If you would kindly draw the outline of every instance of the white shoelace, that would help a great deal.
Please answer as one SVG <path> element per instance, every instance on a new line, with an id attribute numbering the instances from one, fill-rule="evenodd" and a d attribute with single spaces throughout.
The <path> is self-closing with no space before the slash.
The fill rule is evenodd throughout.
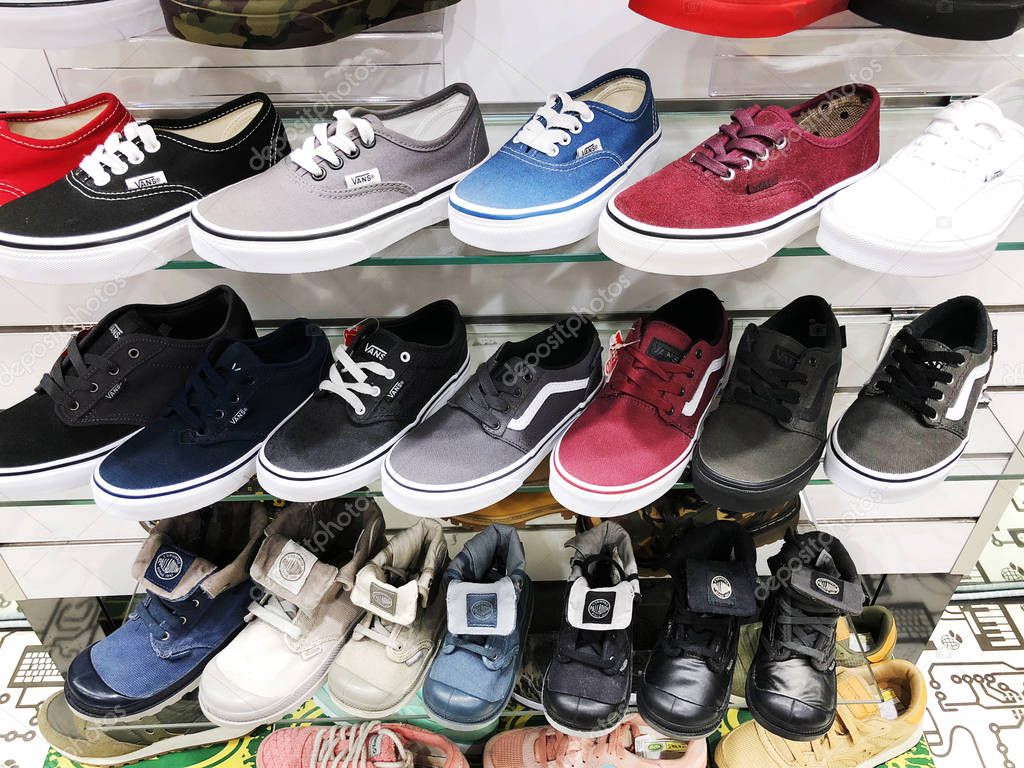
<path id="1" fill-rule="evenodd" d="M 362 415 L 367 411 L 359 395 L 380 396 L 381 388 L 368 382 L 368 374 L 373 374 L 392 381 L 396 375 L 394 370 L 378 362 L 366 361 L 357 363 L 348 354 L 344 345 L 339 345 L 335 352 L 335 359 L 355 381 L 344 381 L 337 366 L 331 366 L 328 379 L 321 382 L 319 389 L 339 395 L 353 408 L 357 415 Z"/>
<path id="2" fill-rule="evenodd" d="M 305 140 L 301 147 L 292 151 L 290 159 L 319 180 L 326 175 L 326 169 L 320 165 L 321 159 L 336 169 L 341 167 L 343 160 L 338 156 L 338 151 L 351 159 L 358 155 L 360 148 L 349 134 L 354 130 L 363 146 L 371 146 L 375 140 L 375 133 L 370 122 L 363 118 L 352 117 L 347 110 L 338 110 L 333 113 L 334 119 L 334 133 L 330 133 L 331 123 L 316 124 L 313 129 L 313 135 Z"/>
<path id="3" fill-rule="evenodd" d="M 297 607 L 280 599 L 273 595 L 269 595 L 266 603 L 252 602 L 248 609 L 251 615 L 263 621 L 294 640 L 300 640 L 304 633 L 294 622 L 294 618 L 298 611 Z"/>
<path id="4" fill-rule="evenodd" d="M 916 138 L 906 149 L 908 156 L 961 173 L 983 171 L 983 161 L 997 143 L 1005 138 L 1004 129 L 988 107 L 970 101 L 954 102 L 939 112 L 921 135 Z"/>
<path id="5" fill-rule="evenodd" d="M 396 748 L 398 762 L 406 763 L 406 750 L 401 740 L 394 731 L 384 726 L 378 721 L 369 721 L 356 725 L 318 729 L 315 738 L 308 768 L 365 768 L 370 764 L 369 741 L 372 736 L 391 738 Z M 347 748 L 336 754 L 338 747 L 347 742 Z"/>
<path id="6" fill-rule="evenodd" d="M 90 177 L 97 186 L 104 186 L 111 181 L 111 174 L 122 175 L 128 172 L 130 165 L 139 165 L 145 158 L 145 153 L 152 153 L 158 151 L 161 145 L 153 129 L 149 125 L 133 122 L 126 125 L 122 133 L 112 133 L 105 141 L 82 160 L 79 167 Z M 137 142 L 141 142 L 141 149 Z"/>
<path id="7" fill-rule="evenodd" d="M 571 135 L 581 133 L 583 123 L 590 123 L 594 118 L 593 112 L 585 102 L 575 100 L 566 93 L 557 93 L 548 97 L 546 104 L 538 109 L 535 114 L 519 131 L 513 139 L 513 143 L 521 143 L 546 154 L 551 157 L 558 156 L 561 146 L 567 146 L 571 141 Z M 560 101 L 560 111 L 556 111 L 554 107 Z"/>

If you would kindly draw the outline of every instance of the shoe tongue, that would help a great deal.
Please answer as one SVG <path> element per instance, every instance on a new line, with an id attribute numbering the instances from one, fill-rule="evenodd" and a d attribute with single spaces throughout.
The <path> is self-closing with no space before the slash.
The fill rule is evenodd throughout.
<path id="1" fill-rule="evenodd" d="M 166 535 L 156 535 L 146 546 L 143 551 L 151 550 L 148 563 L 138 563 L 145 567 L 140 579 L 146 590 L 153 593 L 158 597 L 169 600 L 179 600 L 190 593 L 204 580 L 217 569 L 213 563 L 175 544 Z"/>
<path id="2" fill-rule="evenodd" d="M 754 116 L 754 124 L 765 125 L 781 125 L 796 126 L 795 122 L 789 112 L 783 108 L 775 105 L 772 105 L 762 109 Z"/>
<path id="3" fill-rule="evenodd" d="M 689 336 L 680 329 L 664 321 L 652 321 L 646 324 L 641 337 L 640 345 L 640 351 L 648 357 L 663 363 L 678 364 L 693 343 Z"/>
<path id="4" fill-rule="evenodd" d="M 393 358 L 399 354 L 402 344 L 402 340 L 391 332 L 381 327 L 376 320 L 371 320 L 350 345 L 348 351 L 350 356 L 357 362 L 377 362 L 393 368 Z"/>
<path id="5" fill-rule="evenodd" d="M 119 316 L 103 329 L 95 329 L 98 331 L 87 344 L 86 349 L 95 354 L 102 354 L 125 334 L 140 332 L 142 333 L 166 335 L 169 328 L 165 327 L 158 329 L 148 322 L 136 311 L 131 310 Z"/>
<path id="6" fill-rule="evenodd" d="M 262 361 L 249 345 L 241 342 L 231 342 L 223 350 L 215 362 L 218 367 L 238 371 L 244 371 L 263 364 Z"/>
<path id="7" fill-rule="evenodd" d="M 773 365 L 790 371 L 795 368 L 799 361 L 800 356 L 806 351 L 806 347 L 791 337 L 768 328 L 760 327 L 755 332 L 753 342 L 753 351 L 758 358 L 764 359 Z"/>
<path id="8" fill-rule="evenodd" d="M 850 711 L 857 720 L 862 720 L 877 716 L 879 712 L 879 708 L 875 703 L 869 703 L 878 698 L 878 693 L 871 690 L 866 681 L 858 674 L 848 671 L 844 671 L 839 676 L 837 682 L 837 699 L 842 702 L 859 702 L 857 703 L 844 704 L 844 708 Z"/>
<path id="9" fill-rule="evenodd" d="M 920 337 L 919 340 L 924 349 L 931 352 L 950 352 L 953 350 L 942 342 L 938 340 L 926 337 Z"/>

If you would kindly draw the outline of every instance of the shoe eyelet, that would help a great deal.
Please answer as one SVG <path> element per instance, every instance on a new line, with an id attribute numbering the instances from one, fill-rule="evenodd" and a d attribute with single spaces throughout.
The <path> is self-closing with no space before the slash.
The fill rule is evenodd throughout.
<path id="1" fill-rule="evenodd" d="M 206 429 L 201 429 L 199 430 L 194 430 L 193 434 L 197 437 L 201 437 L 200 438 L 204 437 L 208 434 Z"/>
<path id="2" fill-rule="evenodd" d="M 783 137 L 782 141 L 774 144 L 776 150 L 781 150 L 785 149 L 788 145 L 788 137 Z"/>
<path id="3" fill-rule="evenodd" d="M 703 351 L 699 348 L 695 353 L 696 360 L 697 359 L 701 359 L 703 356 Z"/>
<path id="4" fill-rule="evenodd" d="M 340 170 L 344 162 L 339 158 L 338 162 L 334 163 L 330 161 L 324 161 L 324 165 L 334 170 Z"/>
<path id="5" fill-rule="evenodd" d="M 219 420 L 224 418 L 225 412 L 221 409 L 216 409 L 213 414 L 213 418 Z"/>
<path id="6" fill-rule="evenodd" d="M 232 404 L 236 404 L 241 401 L 240 400 L 240 396 L 236 393 L 231 396 L 230 401 Z"/>
<path id="7" fill-rule="evenodd" d="M 817 366 L 817 359 L 812 357 L 808 361 L 808 365 L 812 368 L 818 367 Z"/>
<path id="8" fill-rule="evenodd" d="M 532 382 L 534 379 L 534 375 L 532 372 L 528 372 L 523 375 L 523 380 L 528 383 Z"/>
<path id="9" fill-rule="evenodd" d="M 694 373 L 693 371 L 689 371 L 687 374 L 687 378 L 689 379 L 693 379 L 695 374 Z"/>
<path id="10" fill-rule="evenodd" d="M 370 394 L 373 397 L 378 397 L 381 393 L 382 389 L 378 386 L 374 386 Z"/>
<path id="11" fill-rule="evenodd" d="M 255 377 L 249 376 L 244 380 L 245 385 L 250 386 L 255 385 L 256 381 Z"/>
<path id="12" fill-rule="evenodd" d="M 405 363 L 411 362 L 411 355 L 407 351 L 403 351 L 400 355 L 400 360 Z"/>
<path id="13" fill-rule="evenodd" d="M 134 359 L 138 358 L 140 355 L 140 351 L 136 348 L 130 348 L 127 353 L 129 358 Z"/>
<path id="14" fill-rule="evenodd" d="M 365 406 L 361 406 L 360 408 L 355 410 L 355 413 L 360 416 L 361 416 L 365 415 L 366 411 L 366 410 Z"/>
<path id="15" fill-rule="evenodd" d="M 187 623 L 187 617 L 183 616 L 179 616 L 179 621 L 181 625 L 186 625 Z"/>
<path id="16" fill-rule="evenodd" d="M 76 399 L 71 405 L 67 407 L 68 410 L 73 412 L 78 410 L 80 406 L 80 404 Z"/>
<path id="17" fill-rule="evenodd" d="M 728 175 L 719 177 L 724 181 L 728 182 L 733 180 L 737 174 L 734 169 L 730 168 Z"/>
<path id="18" fill-rule="evenodd" d="M 376 136 L 373 136 L 369 143 L 363 141 L 360 136 L 360 142 L 365 149 L 369 149 L 374 147 L 377 143 Z"/>
<path id="19" fill-rule="evenodd" d="M 582 123 L 577 126 L 573 126 L 570 130 L 571 133 L 577 135 L 581 133 L 582 133 L 583 128 Z"/>
<path id="20" fill-rule="evenodd" d="M 560 151 L 560 147 L 555 146 L 551 151 L 547 153 L 549 157 L 554 158 L 558 156 Z"/>
<path id="21" fill-rule="evenodd" d="M 311 174 L 311 178 L 316 181 L 321 181 L 326 178 L 327 174 L 327 170 L 321 166 L 318 174 Z"/>
<path id="22" fill-rule="evenodd" d="M 108 371 L 108 375 L 113 376 L 117 376 L 120 372 L 120 368 L 116 366 L 115 367 L 109 370 Z"/>
<path id="23" fill-rule="evenodd" d="M 200 602 L 198 599 L 194 599 L 190 602 L 192 602 L 193 607 L 198 608 L 201 606 Z"/>
<path id="24" fill-rule="evenodd" d="M 90 392 L 93 393 L 97 392 L 99 390 L 99 386 L 97 383 L 93 382 L 90 386 Z"/>
<path id="25" fill-rule="evenodd" d="M 674 406 L 672 406 L 667 410 L 666 415 L 670 416 L 674 415 L 675 411 Z"/>
<path id="26" fill-rule="evenodd" d="M 358 145 L 353 153 L 346 153 L 348 152 L 343 153 L 348 160 L 353 160 L 359 157 L 361 153 L 359 146 Z"/>
<path id="27" fill-rule="evenodd" d="M 744 170 L 751 170 L 754 166 L 753 160 L 749 157 L 744 157 Z"/>
<path id="28" fill-rule="evenodd" d="M 769 159 L 770 155 L 770 149 L 766 148 L 764 154 L 756 156 L 757 161 L 765 162 Z"/>
<path id="29" fill-rule="evenodd" d="M 165 631 L 161 637 L 161 641 L 167 642 L 166 641 L 170 640 L 170 633 L 166 631 Z"/>

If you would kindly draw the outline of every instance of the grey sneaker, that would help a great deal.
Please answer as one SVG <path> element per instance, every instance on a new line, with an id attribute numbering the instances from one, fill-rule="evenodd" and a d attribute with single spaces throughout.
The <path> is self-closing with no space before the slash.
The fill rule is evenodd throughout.
<path id="1" fill-rule="evenodd" d="M 492 505 L 516 491 L 550 451 L 555 442 L 592 400 L 602 382 L 601 346 L 595 326 L 579 315 L 572 315 L 523 341 L 504 343 L 492 357 L 480 365 L 476 373 L 441 410 L 410 431 L 387 456 L 382 474 L 382 489 L 386 499 L 404 512 L 424 517 L 444 517 L 467 514 Z"/>
<path id="2" fill-rule="evenodd" d="M 467 84 L 456 84 L 419 101 L 387 111 L 337 110 L 332 123 L 315 125 L 312 136 L 287 159 L 267 171 L 206 198 L 194 209 L 189 225 L 194 251 L 207 261 L 239 271 L 288 274 L 326 270 L 359 262 L 419 229 L 446 220 L 450 189 L 489 154 L 481 112 L 475 94 Z"/>
<path id="3" fill-rule="evenodd" d="M 848 493 L 886 503 L 908 500 L 941 483 L 967 445 L 971 420 L 990 373 L 997 340 L 984 305 L 975 297 L 963 296 L 948 300 L 922 314 L 897 334 L 875 372 L 832 431 L 825 456 L 825 471 L 831 481 Z"/>

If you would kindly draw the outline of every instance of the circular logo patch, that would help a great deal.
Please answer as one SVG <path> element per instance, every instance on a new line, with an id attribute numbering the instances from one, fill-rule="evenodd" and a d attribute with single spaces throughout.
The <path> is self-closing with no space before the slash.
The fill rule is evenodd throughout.
<path id="1" fill-rule="evenodd" d="M 815 582 L 816 586 L 824 593 L 831 596 L 835 596 L 839 594 L 840 588 L 838 584 L 831 580 L 820 576 Z"/>
<path id="2" fill-rule="evenodd" d="M 588 607 L 588 614 L 593 618 L 599 620 L 605 618 L 611 609 L 611 604 L 607 599 L 599 598 L 592 601 Z"/>
<path id="3" fill-rule="evenodd" d="M 279 568 L 282 578 L 288 581 L 298 581 L 302 576 L 305 571 L 305 562 L 299 554 L 292 552 L 286 554 L 281 558 Z"/>
<path id="4" fill-rule="evenodd" d="M 166 581 L 172 580 L 181 574 L 183 566 L 183 561 L 180 555 L 174 552 L 164 552 L 157 557 L 154 566 L 154 572 L 159 579 Z"/>
<path id="5" fill-rule="evenodd" d="M 711 583 L 711 589 L 713 594 L 720 600 L 727 600 L 733 595 L 733 589 L 731 583 L 728 579 L 722 576 L 715 576 Z"/>
<path id="6" fill-rule="evenodd" d="M 494 614 L 494 609 L 491 603 L 486 600 L 479 600 L 472 605 L 471 612 L 476 619 L 482 620 L 490 618 Z"/>

